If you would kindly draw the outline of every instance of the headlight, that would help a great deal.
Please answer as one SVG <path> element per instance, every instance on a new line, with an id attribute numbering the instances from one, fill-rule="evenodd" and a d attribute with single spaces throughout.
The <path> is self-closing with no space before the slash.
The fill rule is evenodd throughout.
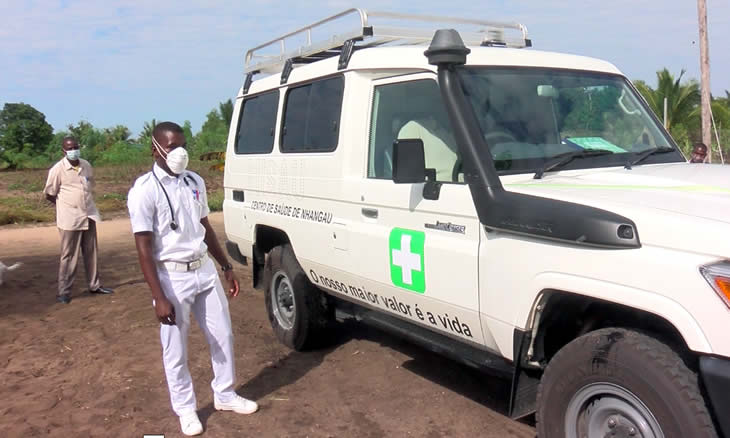
<path id="1" fill-rule="evenodd" d="M 730 308 L 730 261 L 724 261 L 699 267 L 701 273 L 712 287 L 728 308 Z"/>

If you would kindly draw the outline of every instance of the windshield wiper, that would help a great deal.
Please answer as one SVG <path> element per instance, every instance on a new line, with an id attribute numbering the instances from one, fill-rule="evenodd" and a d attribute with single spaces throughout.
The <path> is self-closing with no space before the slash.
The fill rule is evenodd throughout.
<path id="1" fill-rule="evenodd" d="M 541 179 L 545 172 L 564 166 L 575 158 L 582 158 L 613 154 L 613 152 L 611 151 L 599 149 L 589 149 L 585 150 L 571 151 L 555 155 L 550 160 L 546 161 L 540 169 L 533 176 L 534 179 Z"/>
<path id="2" fill-rule="evenodd" d="M 635 165 L 639 163 L 647 158 L 652 155 L 666 153 L 676 151 L 673 147 L 664 146 L 660 147 L 655 147 L 641 152 L 637 152 L 625 165 L 624 168 L 630 170 Z"/>

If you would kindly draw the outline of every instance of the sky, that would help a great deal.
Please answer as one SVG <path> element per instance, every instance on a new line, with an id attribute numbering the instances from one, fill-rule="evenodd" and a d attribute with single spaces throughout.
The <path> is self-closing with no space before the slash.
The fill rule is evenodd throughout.
<path id="1" fill-rule="evenodd" d="M 100 128 L 123 124 L 137 135 L 147 120 L 191 121 L 194 133 L 200 129 L 208 113 L 221 102 L 234 97 L 243 82 L 244 57 L 247 49 L 350 7 L 398 12 L 516 21 L 526 25 L 535 50 L 557 51 L 600 58 L 612 62 L 631 79 L 656 84 L 656 71 L 665 67 L 676 76 L 684 69 L 686 78 L 700 79 L 697 6 L 694 0 L 471 0 L 401 2 L 366 0 L 356 3 L 340 0 L 298 2 L 283 0 L 176 0 L 78 0 L 7 0 L 0 3 L 0 104 L 23 102 L 38 108 L 57 131 L 83 119 Z M 730 0 L 707 0 L 712 94 L 722 96 L 730 87 L 730 60 L 726 45 L 730 38 Z"/>

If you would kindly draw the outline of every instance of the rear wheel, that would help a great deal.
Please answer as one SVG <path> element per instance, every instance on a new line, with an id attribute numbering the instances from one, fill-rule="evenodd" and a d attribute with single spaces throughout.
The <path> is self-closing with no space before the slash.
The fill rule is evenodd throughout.
<path id="1" fill-rule="evenodd" d="M 291 348 L 298 351 L 320 345 L 323 341 L 327 327 L 332 320 L 332 311 L 323 292 L 313 286 L 299 264 L 290 245 L 286 244 L 275 248 L 270 253 L 266 261 L 264 274 L 266 307 L 271 325 L 279 341 Z"/>
<path id="2" fill-rule="evenodd" d="M 716 438 L 717 434 L 699 387 L 696 373 L 689 369 L 676 353 L 666 345 L 651 337 L 630 330 L 609 328 L 589 333 L 576 339 L 561 349 L 549 363 L 539 386 L 537 420 L 538 436 L 546 438 L 558 437 L 575 438 L 612 437 L 661 438 Z"/>

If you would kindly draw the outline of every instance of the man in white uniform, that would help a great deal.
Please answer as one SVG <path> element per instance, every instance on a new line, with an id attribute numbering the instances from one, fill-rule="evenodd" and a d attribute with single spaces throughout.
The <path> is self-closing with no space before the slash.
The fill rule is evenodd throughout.
<path id="1" fill-rule="evenodd" d="M 181 126 L 171 122 L 162 122 L 155 127 L 152 138 L 152 149 L 155 162 L 152 171 L 137 179 L 128 196 L 128 206 L 141 268 L 151 291 L 156 315 L 161 324 L 160 334 L 163 351 L 163 361 L 173 410 L 179 416 L 182 432 L 187 435 L 199 435 L 203 429 L 196 412 L 197 407 L 193 384 L 187 363 L 187 340 L 191 310 L 204 333 L 210 348 L 214 378 L 211 384 L 214 394 L 214 407 L 219 410 L 228 410 L 248 415 L 258 409 L 257 404 L 237 395 L 234 389 L 235 375 L 232 332 L 227 299 L 213 261 L 207 255 L 208 251 L 222 267 L 232 298 L 239 294 L 238 282 L 207 218 L 209 212 L 205 183 L 199 175 L 186 170 L 188 160 L 185 138 Z"/>

